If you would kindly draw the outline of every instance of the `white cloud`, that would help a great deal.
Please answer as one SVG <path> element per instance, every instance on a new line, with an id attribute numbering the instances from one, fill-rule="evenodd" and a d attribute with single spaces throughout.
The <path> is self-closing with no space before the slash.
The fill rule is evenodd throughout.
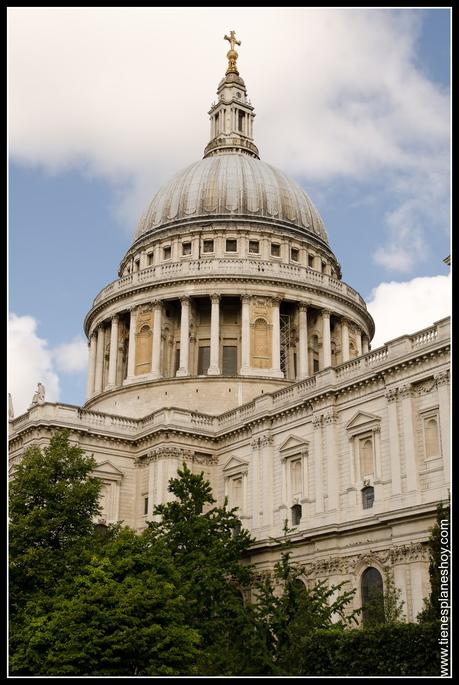
<path id="1" fill-rule="evenodd" d="M 87 344 L 81 336 L 77 336 L 68 343 L 62 344 L 51 350 L 46 340 L 38 336 L 37 332 L 38 322 L 31 316 L 27 315 L 21 316 L 11 313 L 9 317 L 8 346 L 8 390 L 12 395 L 15 416 L 19 416 L 29 408 L 38 382 L 43 382 L 46 391 L 45 400 L 51 402 L 59 402 L 61 386 L 59 373 L 70 374 L 80 373 L 86 370 L 88 357 Z"/>
<path id="2" fill-rule="evenodd" d="M 125 186 L 118 198 L 117 212 L 132 231 L 149 198 L 172 173 L 201 157 L 209 136 L 207 111 L 225 67 L 227 46 L 222 35 L 233 26 L 241 40 L 239 66 L 257 113 L 255 138 L 264 159 L 301 179 L 327 179 L 341 175 L 361 179 L 384 172 L 384 183 L 397 193 L 399 206 L 416 199 L 421 189 L 428 189 L 428 201 L 419 203 L 417 236 L 422 243 L 425 227 L 431 218 L 428 207 L 440 207 L 447 202 L 449 170 L 449 97 L 416 67 L 421 14 L 418 10 L 395 12 L 385 9 L 257 8 L 9 8 L 9 126 L 11 155 L 17 160 L 55 171 L 76 164 L 91 173 Z M 389 248 L 381 246 L 376 256 L 380 264 L 394 266 L 390 215 L 395 207 L 388 212 Z M 396 248 L 401 256 L 395 264 L 407 272 L 423 252 L 414 253 L 409 261 L 405 242 Z M 434 225 L 446 220 L 437 210 Z"/>
<path id="3" fill-rule="evenodd" d="M 53 349 L 52 354 L 53 358 L 58 369 L 64 373 L 77 373 L 83 371 L 87 368 L 88 358 L 88 353 L 87 342 L 80 336 L 76 336 L 71 342 L 60 345 Z"/>
<path id="4" fill-rule="evenodd" d="M 32 316 L 18 316 L 12 313 L 9 318 L 8 353 L 8 391 L 12 394 L 15 417 L 27 410 L 31 403 L 33 395 L 39 382 L 44 383 L 47 401 L 57 401 L 59 397 L 59 379 L 53 367 L 53 359 L 46 340 L 37 336 L 37 321 Z"/>
<path id="5" fill-rule="evenodd" d="M 380 284 L 373 290 L 367 303 L 368 309 L 375 322 L 376 332 L 372 344 L 373 349 L 399 336 L 413 333 L 429 326 L 435 322 L 451 314 L 451 274 L 428 277 L 421 277 L 403 282 L 384 282 Z"/>

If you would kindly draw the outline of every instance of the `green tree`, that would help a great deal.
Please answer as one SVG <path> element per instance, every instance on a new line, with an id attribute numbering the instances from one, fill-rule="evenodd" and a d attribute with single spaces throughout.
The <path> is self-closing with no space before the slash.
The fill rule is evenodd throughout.
<path id="1" fill-rule="evenodd" d="M 186 599 L 177 589 L 179 581 L 169 550 L 157 542 L 153 547 L 145 535 L 139 535 L 128 528 L 118 528 L 108 532 L 102 547 L 71 581 L 61 582 L 52 595 L 41 596 L 38 602 L 29 602 L 25 608 L 20 635 L 16 639 L 16 647 L 11 659 L 11 670 L 14 675 L 101 675 L 124 676 L 157 675 L 194 675 L 199 634 L 186 624 Z"/>
<path id="2" fill-rule="evenodd" d="M 249 594 L 254 571 L 250 565 L 241 561 L 253 541 L 248 532 L 242 529 L 235 509 L 229 510 L 225 502 L 224 507 L 215 507 L 210 484 L 202 474 L 193 474 L 184 463 L 182 470 L 178 470 L 178 477 L 170 480 L 169 491 L 176 497 L 173 501 L 155 507 L 153 513 L 160 520 L 149 523 L 149 534 L 154 543 L 160 542 L 165 544 L 172 554 L 175 566 L 181 575 L 182 591 L 187 598 L 187 623 L 201 633 L 202 639 L 198 671 L 202 675 L 260 674 L 266 667 L 264 645 L 256 625 L 254 611 L 250 604 L 243 596 Z"/>
<path id="3" fill-rule="evenodd" d="M 94 518 L 99 511 L 100 481 L 90 475 L 96 463 L 94 459 L 85 455 L 81 448 L 70 445 L 68 431 L 57 431 L 53 435 L 48 446 L 43 449 L 32 447 L 26 451 L 20 463 L 15 467 L 9 487 L 9 551 L 10 573 L 10 611 L 12 615 L 35 591 L 51 589 L 62 576 L 73 572 L 81 564 L 81 557 L 88 545 L 88 540 L 94 533 Z"/>
<path id="4" fill-rule="evenodd" d="M 441 606 L 439 600 L 441 596 L 442 574 L 441 576 L 442 554 L 442 548 L 443 548 L 441 532 L 448 529 L 448 542 L 450 538 L 450 508 L 448 504 L 445 508 L 441 502 L 437 507 L 436 520 L 431 532 L 428 542 L 429 552 L 429 573 L 431 590 L 429 595 L 424 601 L 424 608 L 417 617 L 420 622 L 441 620 Z M 450 578 L 450 572 L 447 577 Z"/>
<path id="5" fill-rule="evenodd" d="M 328 585 L 326 581 L 319 581 L 307 588 L 303 580 L 305 576 L 305 566 L 293 560 L 287 536 L 291 531 L 285 524 L 280 559 L 275 565 L 272 572 L 263 574 L 256 584 L 256 609 L 257 617 L 263 627 L 275 674 L 290 675 L 296 674 L 295 665 L 298 661 L 301 648 L 301 640 L 321 629 L 343 629 L 355 622 L 358 611 L 350 611 L 349 607 L 355 591 L 343 590 L 344 582 L 334 585 Z"/>

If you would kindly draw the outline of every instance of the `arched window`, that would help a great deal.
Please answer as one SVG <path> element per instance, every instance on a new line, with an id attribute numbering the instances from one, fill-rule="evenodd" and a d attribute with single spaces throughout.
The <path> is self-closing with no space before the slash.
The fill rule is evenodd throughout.
<path id="1" fill-rule="evenodd" d="M 152 332 L 150 326 L 147 324 L 143 324 L 138 332 L 136 336 L 135 361 L 135 374 L 137 375 L 149 372 L 151 369 L 152 339 Z"/>
<path id="2" fill-rule="evenodd" d="M 302 509 L 301 505 L 297 504 L 296 504 L 291 507 L 292 518 L 292 525 L 296 526 L 300 524 L 301 519 L 302 515 Z"/>
<path id="3" fill-rule="evenodd" d="M 385 623 L 384 608 L 384 600 L 383 581 L 380 573 L 375 567 L 369 567 L 363 573 L 361 579 L 362 615 L 364 624 Z"/>
<path id="4" fill-rule="evenodd" d="M 365 438 L 360 441 L 359 445 L 360 457 L 360 474 L 362 479 L 373 474 L 374 472 L 373 448 L 373 444 L 371 438 Z"/>
<path id="5" fill-rule="evenodd" d="M 374 498 L 374 488 L 370 486 L 369 486 L 362 488 L 362 505 L 363 509 L 373 508 Z"/>
<path id="6" fill-rule="evenodd" d="M 256 368 L 271 368 L 271 332 L 266 320 L 260 317 L 256 319 L 253 325 L 252 338 L 252 365 Z"/>
<path id="7" fill-rule="evenodd" d="M 424 424 L 425 444 L 425 450 L 426 458 L 437 456 L 439 455 L 439 442 L 437 418 L 431 417 L 426 419 Z"/>
<path id="8" fill-rule="evenodd" d="M 295 459 L 291 461 L 291 485 L 292 495 L 298 495 L 302 494 L 302 466 L 301 459 Z"/>

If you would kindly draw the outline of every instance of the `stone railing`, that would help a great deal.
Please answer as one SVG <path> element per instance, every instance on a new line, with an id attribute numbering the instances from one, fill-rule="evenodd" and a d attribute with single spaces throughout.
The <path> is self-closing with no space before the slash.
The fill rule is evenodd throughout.
<path id="1" fill-rule="evenodd" d="M 450 317 L 437 321 L 433 326 L 416 333 L 395 339 L 366 354 L 335 367 L 330 367 L 306 379 L 271 393 L 264 394 L 241 406 L 216 416 L 173 407 L 160 409 L 140 419 L 136 419 L 87 410 L 71 405 L 45 403 L 31 408 L 24 414 L 10 422 L 10 432 L 12 436 L 30 423 L 43 423 L 63 425 L 87 430 L 92 427 L 130 436 L 162 426 L 174 426 L 204 435 L 224 433 L 241 425 L 249 419 L 256 419 L 276 412 L 282 409 L 308 400 L 323 389 L 338 386 L 343 382 L 349 382 L 410 354 L 443 341 L 448 344 L 450 333 Z"/>
<path id="2" fill-rule="evenodd" d="M 365 301 L 356 291 L 345 283 L 327 274 L 322 273 L 305 266 L 285 263 L 250 259 L 222 258 L 203 258 L 199 260 L 189 260 L 151 266 L 123 277 L 111 283 L 99 292 L 93 302 L 93 307 L 116 294 L 117 294 L 145 284 L 162 283 L 207 275 L 221 276 L 222 275 L 260 277 L 266 277 L 289 283 L 318 285 L 326 291 L 342 294 L 366 309 Z"/>

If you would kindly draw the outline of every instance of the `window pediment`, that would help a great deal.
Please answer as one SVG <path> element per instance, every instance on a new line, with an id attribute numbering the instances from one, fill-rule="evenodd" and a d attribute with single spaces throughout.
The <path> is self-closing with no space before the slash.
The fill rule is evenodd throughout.
<path id="1" fill-rule="evenodd" d="M 242 460 L 235 457 L 231 457 L 226 463 L 223 468 L 223 472 L 225 476 L 229 476 L 238 473 L 243 473 L 248 471 L 248 463 Z"/>
<path id="2" fill-rule="evenodd" d="M 123 477 L 123 473 L 115 466 L 108 460 L 107 460 L 99 464 L 97 464 L 92 473 L 95 476 L 102 479 L 115 480 L 121 480 Z"/>
<path id="3" fill-rule="evenodd" d="M 282 457 L 285 458 L 295 454 L 309 453 L 309 442 L 297 436 L 290 436 L 279 446 L 279 451 Z"/>
<path id="4" fill-rule="evenodd" d="M 370 413 L 358 411 L 354 416 L 347 424 L 346 427 L 347 432 L 351 435 L 356 435 L 361 433 L 379 428 L 381 423 L 381 417 Z"/>

